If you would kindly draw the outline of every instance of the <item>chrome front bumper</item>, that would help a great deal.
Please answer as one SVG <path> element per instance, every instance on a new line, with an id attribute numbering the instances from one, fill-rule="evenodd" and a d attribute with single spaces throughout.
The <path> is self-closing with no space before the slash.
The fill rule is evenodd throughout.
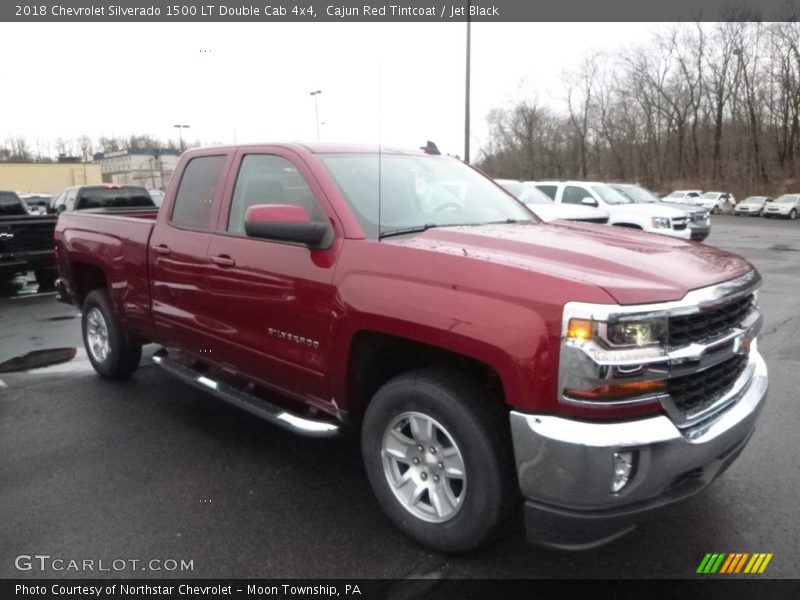
<path id="1" fill-rule="evenodd" d="M 721 473 L 735 458 L 748 441 L 766 397 L 768 383 L 767 368 L 754 343 L 750 353 L 750 364 L 745 371 L 748 381 L 737 382 L 734 394 L 717 413 L 690 427 L 680 429 L 665 415 L 618 423 L 587 422 L 547 415 L 528 414 L 512 411 L 510 416 L 513 445 L 520 488 L 526 499 L 526 521 L 530 541 L 565 548 L 584 548 L 604 543 L 631 529 L 633 524 L 646 513 L 700 491 Z M 618 493 L 612 493 L 611 486 L 614 474 L 615 452 L 632 451 L 636 457 L 634 470 L 627 485 Z"/>

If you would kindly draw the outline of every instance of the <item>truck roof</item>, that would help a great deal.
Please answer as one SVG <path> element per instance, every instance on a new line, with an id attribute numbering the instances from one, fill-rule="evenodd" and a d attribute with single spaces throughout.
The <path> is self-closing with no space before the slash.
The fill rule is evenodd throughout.
<path id="1" fill-rule="evenodd" d="M 261 143 L 240 144 L 219 146 L 218 149 L 223 150 L 255 148 L 261 148 L 265 146 L 275 146 L 297 151 L 301 150 L 315 154 L 331 154 L 335 153 L 358 154 L 375 154 L 380 153 L 387 154 L 427 155 L 422 149 L 411 149 L 392 146 L 380 146 L 375 144 L 342 143 L 324 142 L 265 142 Z M 187 149 L 187 154 L 196 151 L 206 151 L 210 148 Z"/>

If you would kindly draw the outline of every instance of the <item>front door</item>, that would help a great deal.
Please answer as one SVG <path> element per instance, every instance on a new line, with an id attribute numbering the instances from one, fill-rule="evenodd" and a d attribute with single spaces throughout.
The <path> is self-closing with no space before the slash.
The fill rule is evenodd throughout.
<path id="1" fill-rule="evenodd" d="M 209 268 L 207 280 L 210 301 L 214 306 L 212 327 L 220 344 L 219 352 L 226 362 L 235 365 L 237 369 L 267 385 L 324 407 L 330 394 L 327 385 L 331 315 L 334 294 L 333 279 L 337 242 L 329 250 L 313 250 L 301 244 L 276 242 L 247 237 L 244 232 L 244 220 L 247 207 L 259 204 L 277 204 L 302 206 L 313 221 L 334 222 L 316 180 L 301 159 L 286 149 L 265 148 L 258 151 L 241 149 L 234 159 L 235 182 L 229 187 L 232 198 L 227 214 L 221 214 L 208 250 Z"/>

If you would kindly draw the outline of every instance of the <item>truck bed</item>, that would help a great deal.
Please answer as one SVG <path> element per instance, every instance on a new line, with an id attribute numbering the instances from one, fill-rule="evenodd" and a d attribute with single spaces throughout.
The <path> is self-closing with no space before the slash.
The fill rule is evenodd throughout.
<path id="1" fill-rule="evenodd" d="M 121 318 L 131 330 L 146 336 L 152 331 L 152 321 L 150 315 L 150 294 L 147 259 L 148 243 L 158 213 L 158 209 L 132 209 L 128 210 L 93 210 L 64 213 L 59 217 L 55 233 L 56 240 L 60 241 L 63 250 L 58 258 L 61 267 L 70 270 L 78 269 L 95 272 L 107 279 L 108 289 L 115 304 L 119 309 Z M 82 289 L 60 289 L 62 297 L 66 297 L 80 307 L 83 297 Z M 62 277 L 62 286 L 67 282 Z"/>

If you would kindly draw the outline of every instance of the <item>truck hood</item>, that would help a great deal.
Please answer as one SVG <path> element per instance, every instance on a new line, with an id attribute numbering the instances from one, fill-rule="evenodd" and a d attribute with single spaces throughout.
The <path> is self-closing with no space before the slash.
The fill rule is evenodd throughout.
<path id="1" fill-rule="evenodd" d="M 590 285 L 601 287 L 620 304 L 638 304 L 678 300 L 691 290 L 733 279 L 754 268 L 743 258 L 706 245 L 653 234 L 613 227 L 563 221 L 550 224 L 506 224 L 434 228 L 418 234 L 385 239 L 384 243 L 471 259 Z"/>

